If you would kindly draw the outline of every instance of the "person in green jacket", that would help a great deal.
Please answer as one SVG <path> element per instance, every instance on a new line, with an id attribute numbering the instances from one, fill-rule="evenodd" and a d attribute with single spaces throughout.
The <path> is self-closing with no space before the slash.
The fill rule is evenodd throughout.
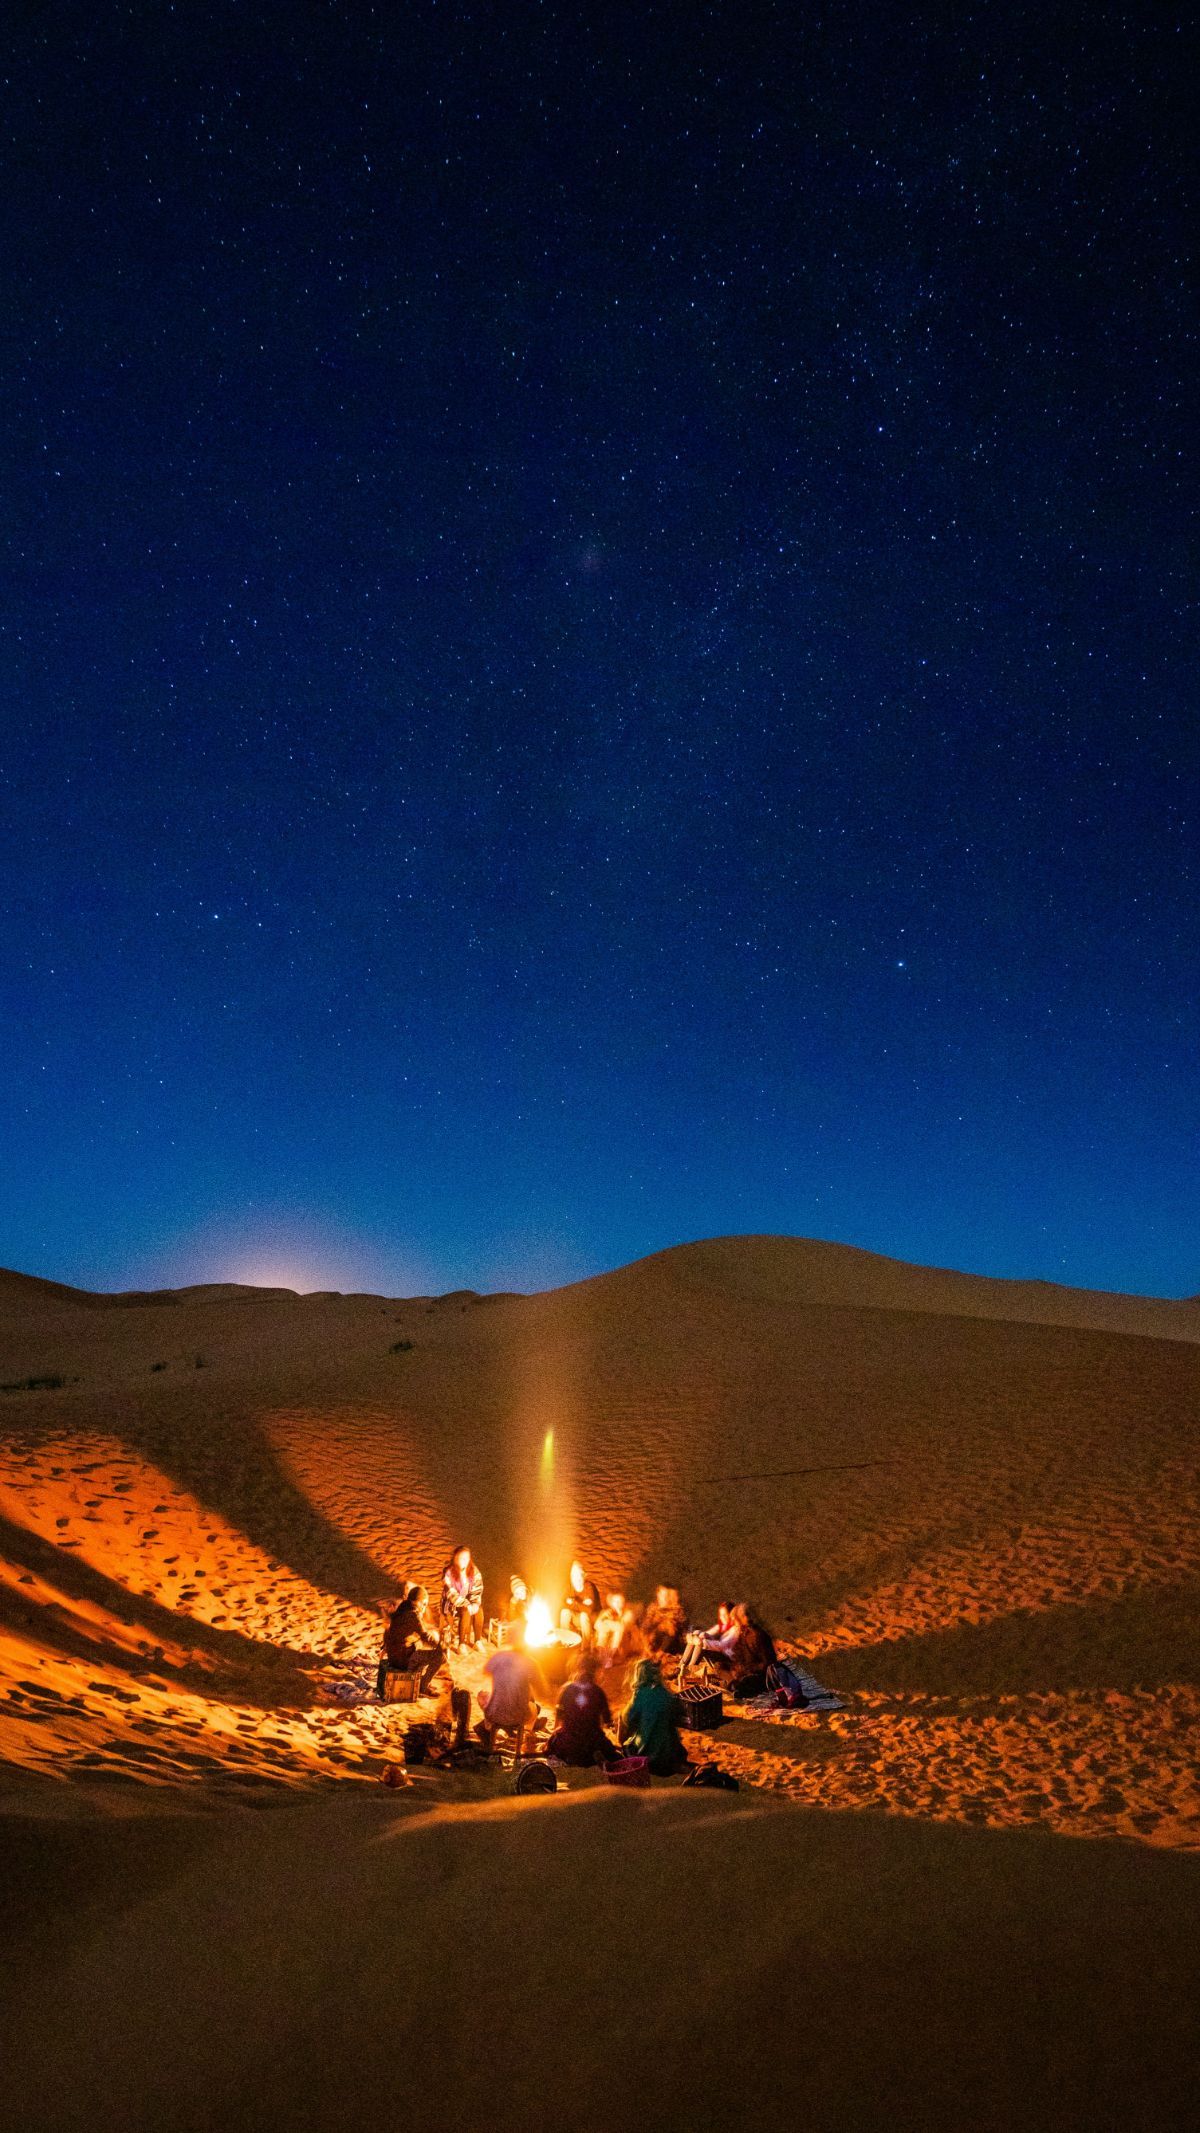
<path id="1" fill-rule="evenodd" d="M 647 1757 L 653 1776 L 670 1776 L 687 1767 L 689 1760 L 678 1726 L 679 1698 L 665 1686 L 659 1664 L 652 1659 L 641 1659 L 634 1670 L 633 1694 L 619 1721 L 619 1736 L 628 1755 Z"/>

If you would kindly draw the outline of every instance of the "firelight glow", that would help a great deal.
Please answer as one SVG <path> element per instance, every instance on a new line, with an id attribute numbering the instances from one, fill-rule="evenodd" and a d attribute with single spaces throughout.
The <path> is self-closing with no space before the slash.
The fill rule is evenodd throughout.
<path id="1" fill-rule="evenodd" d="M 538 1649 L 552 1642 L 554 1631 L 551 1611 L 546 1601 L 537 1594 L 529 1600 L 526 1619 L 526 1645 Z"/>

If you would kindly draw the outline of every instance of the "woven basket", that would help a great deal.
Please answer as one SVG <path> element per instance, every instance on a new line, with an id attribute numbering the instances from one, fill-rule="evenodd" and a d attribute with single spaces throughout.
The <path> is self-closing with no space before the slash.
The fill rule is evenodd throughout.
<path id="1" fill-rule="evenodd" d="M 612 1785 L 636 1788 L 649 1788 L 651 1780 L 649 1759 L 641 1756 L 632 1756 L 604 1766 L 605 1780 Z"/>

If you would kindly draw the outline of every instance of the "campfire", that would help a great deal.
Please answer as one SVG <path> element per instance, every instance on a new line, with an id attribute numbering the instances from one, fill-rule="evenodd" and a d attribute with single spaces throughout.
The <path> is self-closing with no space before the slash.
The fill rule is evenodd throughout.
<path id="1" fill-rule="evenodd" d="M 556 1633 L 551 1611 L 546 1601 L 537 1595 L 530 1597 L 527 1608 L 525 1641 L 529 1648 L 542 1648 L 555 1641 Z"/>

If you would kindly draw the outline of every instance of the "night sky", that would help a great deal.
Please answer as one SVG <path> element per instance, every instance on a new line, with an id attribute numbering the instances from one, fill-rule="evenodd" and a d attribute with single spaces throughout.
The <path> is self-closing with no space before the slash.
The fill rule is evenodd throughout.
<path id="1" fill-rule="evenodd" d="M 504 4 L 86 5 L 23 10 L 2 51 L 0 758 L 1 1263 L 99 1287 L 226 1277 L 384 1290 L 547 1285 L 708 1233 L 785 1230 L 973 1270 L 1178 1294 L 1199 1290 L 1197 1107 L 1196 316 L 1187 287 L 1193 62 L 1171 9 Z"/>

